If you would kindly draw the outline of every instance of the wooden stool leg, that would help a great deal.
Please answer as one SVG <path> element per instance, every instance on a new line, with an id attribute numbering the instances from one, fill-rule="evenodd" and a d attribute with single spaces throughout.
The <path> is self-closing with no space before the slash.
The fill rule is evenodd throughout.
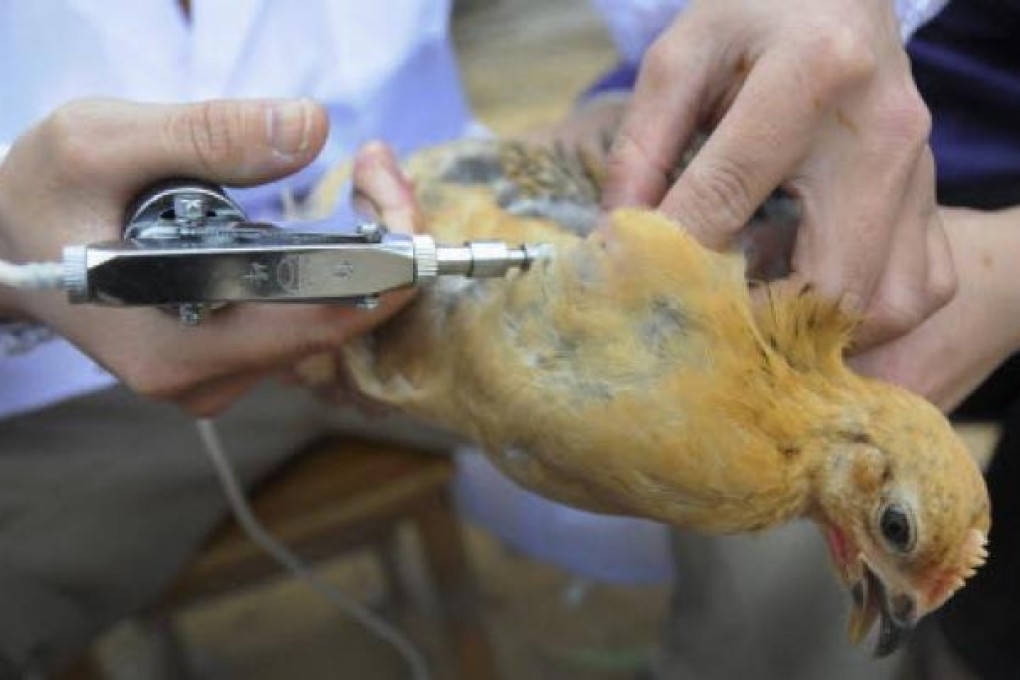
<path id="1" fill-rule="evenodd" d="M 408 594 L 400 568 L 400 554 L 399 537 L 396 527 L 375 547 L 375 555 L 387 585 L 390 601 L 398 607 L 402 607 L 407 602 Z"/>
<path id="2" fill-rule="evenodd" d="M 172 613 L 158 608 L 139 614 L 134 621 L 139 635 L 143 637 L 148 647 L 148 652 L 151 656 L 151 662 L 155 664 L 160 678 L 172 678 L 176 680 L 187 680 L 195 677 L 188 651 L 177 629 Z"/>
<path id="3" fill-rule="evenodd" d="M 150 611 L 138 615 L 123 624 L 131 627 L 129 634 L 132 638 L 130 655 L 135 659 L 129 659 L 130 674 L 150 680 L 187 680 L 195 677 L 186 650 L 171 617 L 162 611 Z M 59 680 L 102 680 L 107 677 L 98 647 L 80 657 L 62 673 L 56 676 Z M 115 662 L 110 674 L 127 677 L 125 671 L 116 671 L 117 662 Z"/>
<path id="4" fill-rule="evenodd" d="M 69 667 L 61 673 L 56 676 L 59 680 L 103 680 L 105 674 L 94 653 L 90 651 L 80 657 Z"/>
<path id="5" fill-rule="evenodd" d="M 450 643 L 453 647 L 456 677 L 460 680 L 494 680 L 497 676 L 496 664 L 486 629 L 478 608 L 477 590 L 471 573 L 459 525 L 448 494 L 444 491 L 434 495 L 422 505 L 415 517 L 423 548 L 437 591 Z"/>

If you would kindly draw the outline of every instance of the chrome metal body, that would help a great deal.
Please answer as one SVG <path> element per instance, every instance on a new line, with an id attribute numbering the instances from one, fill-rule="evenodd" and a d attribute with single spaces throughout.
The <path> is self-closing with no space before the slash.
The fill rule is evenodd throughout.
<path id="1" fill-rule="evenodd" d="M 423 284 L 439 276 L 498 277 L 515 268 L 525 269 L 545 251 L 536 246 L 513 247 L 501 242 L 468 243 L 462 246 L 439 246 L 428 236 L 395 234 L 376 224 L 361 225 L 352 233 L 333 233 L 317 230 L 318 223 L 297 224 L 295 229 L 248 221 L 242 210 L 217 187 L 193 181 L 181 181 L 163 185 L 144 195 L 127 219 L 124 241 L 65 248 L 64 260 L 67 291 L 71 302 L 121 306 L 175 306 L 185 323 L 198 323 L 212 304 L 235 302 L 341 302 L 371 309 L 382 292 Z"/>

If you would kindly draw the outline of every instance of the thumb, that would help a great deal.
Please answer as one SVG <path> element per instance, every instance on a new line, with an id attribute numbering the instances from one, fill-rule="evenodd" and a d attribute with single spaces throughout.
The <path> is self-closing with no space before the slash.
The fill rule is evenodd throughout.
<path id="1" fill-rule="evenodd" d="M 91 150 L 93 163 L 106 169 L 104 174 L 121 186 L 137 188 L 170 177 L 192 177 L 234 186 L 260 184 L 292 174 L 312 161 L 322 148 L 328 132 L 328 118 L 322 106 L 308 99 L 291 100 L 218 100 L 185 104 L 145 104 L 114 100 L 87 100 L 75 103 L 74 111 L 79 131 L 85 126 L 86 138 L 103 139 L 104 143 Z"/>

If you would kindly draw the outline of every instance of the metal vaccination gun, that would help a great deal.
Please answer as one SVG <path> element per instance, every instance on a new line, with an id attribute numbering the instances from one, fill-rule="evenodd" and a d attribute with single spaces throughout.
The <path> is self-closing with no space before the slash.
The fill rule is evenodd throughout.
<path id="1" fill-rule="evenodd" d="M 63 262 L 65 287 L 71 302 L 118 306 L 160 306 L 175 309 L 184 323 L 197 324 L 215 306 L 233 302 L 338 302 L 371 309 L 383 292 L 423 285 L 441 276 L 502 277 L 513 269 L 526 270 L 534 260 L 550 251 L 547 245 L 512 245 L 499 241 L 478 241 L 455 246 L 439 245 L 429 236 L 396 234 L 375 223 L 363 223 L 348 233 L 328 232 L 329 222 L 303 222 L 287 228 L 277 224 L 249 221 L 242 209 L 217 186 L 198 181 L 182 180 L 161 184 L 140 197 L 128 215 L 123 240 L 65 248 Z"/>

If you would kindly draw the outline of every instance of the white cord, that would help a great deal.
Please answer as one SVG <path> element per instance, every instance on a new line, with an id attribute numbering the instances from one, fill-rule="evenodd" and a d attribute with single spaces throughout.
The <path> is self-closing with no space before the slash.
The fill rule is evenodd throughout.
<path id="1" fill-rule="evenodd" d="M 64 287 L 64 267 L 62 263 L 50 262 L 15 264 L 0 260 L 0 285 L 23 290 L 43 290 L 60 289 Z"/>
<path id="2" fill-rule="evenodd" d="M 351 599 L 337 588 L 319 578 L 311 568 L 270 533 L 254 515 L 225 451 L 212 419 L 205 418 L 195 421 L 206 452 L 217 472 L 235 517 L 250 539 L 311 588 L 330 601 L 376 636 L 391 645 L 404 659 L 410 668 L 413 680 L 428 680 L 429 672 L 423 656 L 413 643 L 391 625 L 359 603 Z"/>

